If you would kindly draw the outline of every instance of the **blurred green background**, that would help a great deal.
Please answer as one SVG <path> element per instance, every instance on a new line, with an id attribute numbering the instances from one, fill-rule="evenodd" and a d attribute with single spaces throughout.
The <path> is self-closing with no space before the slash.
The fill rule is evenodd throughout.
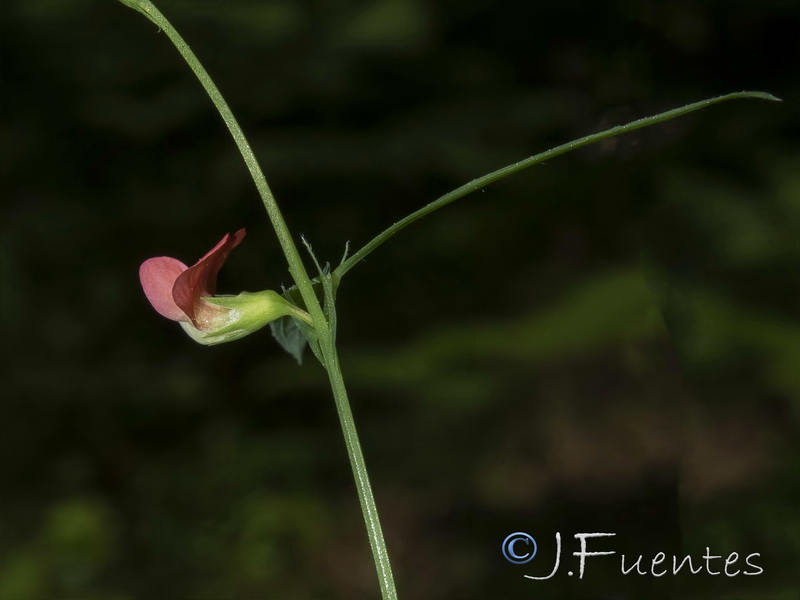
<path id="1" fill-rule="evenodd" d="M 783 105 L 740 100 L 579 151 L 505 180 L 415 224 L 347 275 L 339 294 L 341 356 L 403 600 L 752 598 L 797 599 L 800 546 L 798 425 L 800 418 L 800 10 L 795 0 L 561 2 L 418 0 L 162 0 L 159 5 L 204 61 L 247 131 L 292 229 L 307 236 L 323 259 L 337 262 L 347 239 L 357 248 L 393 221 L 475 176 L 576 137 L 705 97 L 748 88 L 782 96 Z M 276 288 L 289 282 L 285 264 L 242 161 L 210 103 L 165 36 L 143 17 L 111 0 L 29 0 L 4 4 L 2 28 L 2 273 L 3 391 L 0 403 L 0 600 L 291 600 L 377 598 L 377 586 L 332 398 L 311 356 L 298 368 L 265 331 L 230 345 L 202 348 L 151 309 L 138 286 L 137 267 L 147 257 L 169 254 L 191 264 L 228 232 L 246 226 L 249 235 L 220 274 L 221 293 Z M 760 553 L 761 576 L 621 576 L 618 555 L 703 555 L 707 546 L 717 555 Z M 617 556 L 589 559 L 584 580 L 565 575 L 574 565 L 574 532 L 617 532 L 592 548 L 618 551 Z M 525 567 L 511 565 L 500 556 L 500 541 L 517 530 L 537 538 L 541 554 Z M 561 572 L 548 582 L 526 580 L 551 571 L 556 531 L 565 538 Z"/>

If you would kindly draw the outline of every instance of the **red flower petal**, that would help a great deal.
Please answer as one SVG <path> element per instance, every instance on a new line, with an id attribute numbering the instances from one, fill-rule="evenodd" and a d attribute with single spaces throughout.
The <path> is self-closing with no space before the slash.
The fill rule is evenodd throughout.
<path id="1" fill-rule="evenodd" d="M 241 229 L 231 236 L 227 233 L 218 244 L 194 265 L 179 274 L 172 288 L 172 298 L 174 302 L 191 320 L 196 327 L 196 308 L 201 298 L 213 296 L 216 290 L 216 282 L 219 271 L 226 260 L 231 250 L 240 244 L 245 236 L 245 230 Z"/>
<path id="2" fill-rule="evenodd" d="M 188 317 L 175 302 L 173 298 L 173 288 L 180 275 L 187 270 L 187 266 L 176 259 L 169 257 L 157 257 L 146 260 L 140 267 L 139 272 L 140 281 L 146 297 L 157 312 L 169 319 L 176 321 L 188 321 Z"/>

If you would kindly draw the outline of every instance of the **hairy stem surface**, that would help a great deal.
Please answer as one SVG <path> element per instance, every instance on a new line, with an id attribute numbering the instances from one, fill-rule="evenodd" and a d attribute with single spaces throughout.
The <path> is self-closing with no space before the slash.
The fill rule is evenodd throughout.
<path id="1" fill-rule="evenodd" d="M 375 501 L 349 401 L 336 350 L 333 344 L 327 345 L 321 344 L 321 350 L 325 358 L 330 384 L 332 389 L 354 476 L 380 585 L 383 600 L 397 600 L 397 595 L 389 558 Z"/>

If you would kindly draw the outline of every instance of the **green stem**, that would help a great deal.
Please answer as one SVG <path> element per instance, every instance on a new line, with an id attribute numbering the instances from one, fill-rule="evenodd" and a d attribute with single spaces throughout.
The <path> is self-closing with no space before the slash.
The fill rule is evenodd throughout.
<path id="1" fill-rule="evenodd" d="M 207 72 L 188 45 L 162 13 L 148 0 L 119 0 L 124 4 L 140 12 L 162 29 L 192 70 L 211 99 L 229 130 L 245 162 L 265 207 L 287 261 L 290 273 L 298 288 L 316 328 L 323 330 L 326 325 L 326 320 L 320 304 L 313 290 L 311 282 L 293 239 L 280 210 L 248 141 L 241 128 L 219 90 Z"/>
<path id="2" fill-rule="evenodd" d="M 350 405 L 334 344 L 329 340 L 319 345 L 326 363 L 327 370 L 345 440 L 367 530 L 370 545 L 375 563 L 383 600 L 396 600 L 397 596 L 389 558 L 376 505 Z"/>
<path id="3" fill-rule="evenodd" d="M 143 14 L 162 29 L 176 47 L 200 81 L 213 102 L 231 133 L 242 155 L 259 192 L 289 265 L 289 269 L 310 314 L 314 329 L 317 334 L 324 365 L 327 371 L 335 400 L 356 485 L 379 580 L 383 600 L 396 600 L 397 596 L 387 551 L 377 510 L 338 359 L 335 347 L 333 325 L 327 320 L 293 240 L 261 169 L 243 132 L 217 87 L 187 44 L 160 11 L 148 0 L 119 0 L 124 4 Z M 299 309 L 296 317 L 308 322 L 308 315 Z M 325 295 L 331 302 L 330 292 Z"/>
<path id="4" fill-rule="evenodd" d="M 448 193 L 399 221 L 378 235 L 346 260 L 342 262 L 334 272 L 334 280 L 337 284 L 345 274 L 369 254 L 398 232 L 419 219 L 453 202 L 494 182 L 524 169 L 587 145 L 618 135 L 666 121 L 702 108 L 728 100 L 743 98 L 755 98 L 776 101 L 781 100 L 764 92 L 738 92 L 704 100 L 652 116 L 644 118 L 569 142 L 505 167 L 473 180 Z"/>

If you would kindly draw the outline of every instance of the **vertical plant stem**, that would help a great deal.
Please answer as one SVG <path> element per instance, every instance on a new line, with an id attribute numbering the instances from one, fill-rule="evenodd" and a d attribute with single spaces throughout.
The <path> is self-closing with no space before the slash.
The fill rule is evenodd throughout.
<path id="1" fill-rule="evenodd" d="M 369 540 L 376 568 L 383 600 L 397 600 L 397 595 L 388 553 L 364 458 L 351 409 L 335 346 L 328 339 L 323 343 L 321 339 L 320 347 L 326 362 L 327 370 L 337 409 L 356 485 Z"/>
<path id="2" fill-rule="evenodd" d="M 290 272 L 304 300 L 317 334 L 324 365 L 328 373 L 351 465 L 375 563 L 383 600 L 396 600 L 397 596 L 386 546 L 362 451 L 356 429 L 337 355 L 332 327 L 326 318 L 296 246 L 254 154 L 242 130 L 220 92 L 202 65 L 181 36 L 157 8 L 148 0 L 119 0 L 124 4 L 143 14 L 163 30 L 198 78 L 222 117 L 237 145 L 259 192 L 288 263 Z"/>

